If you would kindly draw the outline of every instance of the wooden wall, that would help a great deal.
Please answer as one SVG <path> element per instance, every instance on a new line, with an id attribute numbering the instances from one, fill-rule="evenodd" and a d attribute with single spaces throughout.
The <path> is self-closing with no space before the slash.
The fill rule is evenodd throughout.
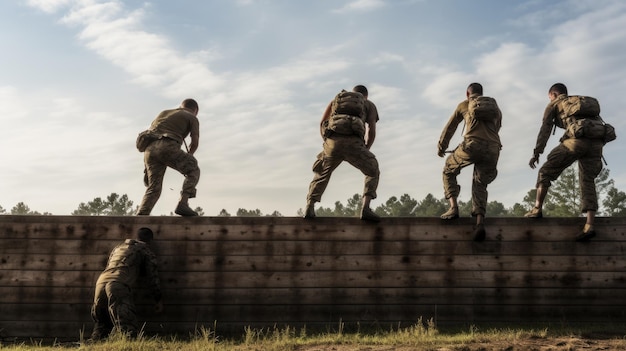
<path id="1" fill-rule="evenodd" d="M 244 327 L 305 326 L 309 329 L 337 327 L 341 321 L 348 327 L 359 324 L 361 328 L 413 325 L 419 318 L 432 319 L 441 327 L 458 324 L 576 323 L 626 321 L 626 218 L 598 218 L 599 237 L 588 243 L 576 243 L 572 239 L 585 221 L 581 218 L 561 219 L 489 218 L 487 240 L 481 244 L 471 241 L 472 221 L 469 217 L 446 223 L 436 218 L 388 218 L 377 224 L 365 223 L 355 218 L 319 218 L 315 220 L 284 218 L 201 217 L 197 218 L 153 217 L 5 216 L 0 219 L 0 340 L 28 338 L 78 339 L 81 329 L 89 336 L 92 325 L 89 314 L 95 281 L 105 265 L 108 254 L 117 243 L 133 235 L 139 227 L 149 226 L 155 233 L 154 251 L 158 254 L 166 311 L 160 315 L 153 314 L 145 289 L 137 291 L 140 316 L 148 333 L 189 335 L 202 325 L 212 329 L 217 322 L 217 332 L 243 334 Z"/>

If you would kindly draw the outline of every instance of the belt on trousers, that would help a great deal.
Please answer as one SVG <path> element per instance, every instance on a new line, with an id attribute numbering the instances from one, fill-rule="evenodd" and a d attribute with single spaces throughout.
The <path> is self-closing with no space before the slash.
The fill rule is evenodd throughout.
<path id="1" fill-rule="evenodd" d="M 181 142 L 174 138 L 165 134 L 160 137 L 161 140 L 166 139 L 173 141 L 174 141 L 179 144 L 181 144 Z"/>

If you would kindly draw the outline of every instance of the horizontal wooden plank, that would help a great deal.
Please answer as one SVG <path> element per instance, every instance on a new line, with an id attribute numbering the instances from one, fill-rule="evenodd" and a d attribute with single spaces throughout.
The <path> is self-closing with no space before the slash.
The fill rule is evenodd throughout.
<path id="1" fill-rule="evenodd" d="M 207 241 L 300 240 L 308 241 L 317 239 L 358 240 L 471 240 L 473 219 L 465 217 L 455 221 L 442 221 L 437 218 L 386 218 L 379 224 L 365 223 L 356 218 L 320 218 L 314 221 L 306 221 L 300 218 L 288 217 L 271 218 L 267 217 L 228 217 L 179 218 L 175 217 L 137 217 L 26 216 L 10 216 L 2 215 L 0 219 L 0 230 L 3 238 L 24 239 L 63 239 L 120 240 L 132 236 L 141 225 L 151 227 L 156 234 L 157 240 Z M 535 220 L 524 218 L 487 218 L 487 240 L 500 241 L 571 241 L 584 224 L 583 218 L 546 218 Z M 597 240 L 626 240 L 626 219 L 617 218 L 596 218 L 596 228 L 599 234 Z"/>
<path id="2" fill-rule="evenodd" d="M 95 255 L 85 254 L 87 255 L 73 254 L 57 255 L 35 254 L 6 254 L 0 256 L 0 270 L 48 270 L 52 271 L 56 270 L 69 271 L 67 270 L 88 271 L 102 271 L 106 265 L 108 256 L 99 254 Z"/>
<path id="3" fill-rule="evenodd" d="M 533 287 L 511 288 L 430 288 L 426 287 L 412 288 L 359 288 L 355 287 L 341 288 L 260 288 L 256 289 L 240 288 L 192 288 L 180 289 L 176 287 L 163 288 L 164 303 L 169 306 L 190 305 L 199 306 L 218 303 L 222 305 L 256 304 L 263 305 L 317 305 L 330 304 L 351 305 L 408 304 L 429 305 L 463 304 L 470 305 L 476 304 L 576 305 L 603 306 L 615 306 L 626 305 L 626 288 L 614 289 L 545 288 L 537 289 Z M 90 304 L 93 299 L 94 287 L 2 287 L 3 296 L 1 304 L 40 304 L 58 301 L 69 304 Z M 135 292 L 135 299 L 138 303 L 151 304 L 153 295 L 147 289 L 137 288 Z"/>
<path id="4" fill-rule="evenodd" d="M 515 316 L 519 320 L 551 317 L 570 318 L 595 318 L 602 316 L 613 318 L 626 318 L 623 306 L 613 307 L 609 306 L 559 305 L 533 306 L 517 305 L 497 306 L 484 304 L 468 305 L 352 305 L 312 305 L 308 306 L 262 305 L 218 305 L 190 306 L 178 306 L 173 310 L 166 309 L 164 314 L 154 314 L 153 306 L 143 305 L 137 306 L 137 312 L 140 320 L 161 324 L 176 322 L 195 322 L 205 324 L 214 323 L 239 323 L 243 325 L 254 323 L 334 323 L 340 320 L 349 321 L 407 322 L 416 320 L 420 317 L 440 319 L 488 320 L 511 320 L 511 316 Z M 91 320 L 88 305 L 57 304 L 35 304 L 21 305 L 17 304 L 6 308 L 0 321 L 0 326 L 28 321 L 52 324 L 57 323 L 76 323 L 91 325 Z M 42 309 L 49 312 L 47 319 L 42 313 Z M 48 316 L 58 316 L 54 320 Z"/>
<path id="5" fill-rule="evenodd" d="M 556 288 L 565 287 L 588 288 L 626 288 L 626 272 L 555 272 L 547 271 L 530 274 L 525 272 L 477 271 L 454 271 L 420 272 L 332 271 L 324 272 L 316 271 L 314 272 L 264 272 L 251 274 L 250 272 L 162 272 L 160 276 L 163 286 L 210 288 L 298 288 L 302 287 L 321 288 L 333 287 L 341 288 L 358 286 L 364 288 L 382 288 L 447 287 L 451 289 L 462 287 L 477 288 L 493 287 L 498 288 L 511 288 L 532 286 L 536 288 Z M 54 272 L 30 271 L 0 271 L 0 286 L 37 287 L 89 287 L 97 280 L 97 272 L 58 271 Z"/>
<path id="6" fill-rule="evenodd" d="M 155 253 L 159 256 L 175 255 L 192 256 L 215 256 L 220 257 L 246 255 L 269 256 L 290 254 L 305 255 L 367 255 L 378 256 L 391 253 L 407 256 L 428 255 L 496 255 L 500 256 L 515 255 L 540 256 L 544 255 L 569 256 L 621 256 L 626 250 L 626 242 L 609 242 L 595 241 L 587 243 L 577 243 L 572 241 L 550 242 L 540 242 L 532 241 L 518 242 L 500 241 L 477 243 L 470 241 L 329 241 L 322 240 L 310 241 L 291 241 L 283 240 L 259 241 L 225 241 L 216 243 L 211 241 L 176 241 L 160 242 L 153 245 Z M 91 240 L 68 240 L 35 239 L 28 241 L 14 239 L 0 240 L 0 256 L 22 254 L 59 256 L 57 255 L 108 255 L 118 242 Z"/>
<path id="7" fill-rule="evenodd" d="M 311 255 L 288 254 L 267 256 L 263 255 L 215 257 L 204 255 L 167 255 L 158 255 L 159 269 L 162 272 L 290 272 L 331 271 L 335 270 L 348 271 L 437 271 L 442 269 L 460 271 L 488 270 L 533 272 L 542 271 L 574 271 L 579 270 L 592 272 L 597 271 L 626 271 L 626 256 L 597 256 L 511 255 L 500 256 L 488 255 L 390 255 Z M 0 255 L 0 270 L 21 270 L 100 271 L 106 266 L 108 255 L 58 255 L 32 254 L 26 255 Z"/>

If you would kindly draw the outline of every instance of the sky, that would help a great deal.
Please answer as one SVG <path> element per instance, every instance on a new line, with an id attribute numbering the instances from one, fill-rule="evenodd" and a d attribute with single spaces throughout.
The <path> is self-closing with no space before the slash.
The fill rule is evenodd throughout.
<path id="1" fill-rule="evenodd" d="M 143 194 L 143 155 L 135 149 L 135 138 L 162 110 L 176 108 L 184 98 L 195 98 L 200 106 L 200 146 L 195 154 L 202 172 L 195 199 L 189 205 L 202 208 L 206 216 L 215 216 L 223 209 L 234 215 L 239 208 L 294 217 L 305 204 L 313 162 L 323 146 L 318 124 L 325 107 L 338 91 L 364 83 L 381 116 L 372 150 L 380 163 L 381 176 L 375 208 L 391 197 L 407 194 L 420 201 L 429 193 L 443 199 L 442 176 L 443 159 L 437 156 L 437 144 L 441 131 L 457 104 L 463 100 L 468 83 L 481 82 L 485 95 L 495 97 L 503 113 L 502 147 L 496 180 L 489 186 L 489 201 L 498 201 L 509 207 L 518 202 L 535 186 L 537 171 L 528 167 L 552 83 L 565 82 L 571 94 L 595 96 L 600 101 L 603 118 L 616 127 L 618 139 L 605 147 L 604 154 L 617 189 L 626 190 L 626 167 L 620 154 L 626 153 L 622 100 L 626 85 L 626 4 L 623 0 L 523 1 L 477 0 L 209 0 L 148 1 L 80 0 L 9 0 L 0 2 L 0 108 L 1 139 L 0 204 L 7 212 L 21 201 L 32 210 L 67 216 L 81 204 L 112 193 L 125 194 L 138 206 Z M 363 191 L 363 174 L 348 164 L 342 164 L 334 173 L 320 205 L 329 208 Z M 162 194 L 152 215 L 168 215 L 175 209 L 184 176 L 168 168 Z M 471 199 L 471 165 L 460 176 L 461 202 Z M 561 132 L 551 137 L 541 161 L 558 142 Z M 450 145 L 461 142 L 461 125 Z"/>

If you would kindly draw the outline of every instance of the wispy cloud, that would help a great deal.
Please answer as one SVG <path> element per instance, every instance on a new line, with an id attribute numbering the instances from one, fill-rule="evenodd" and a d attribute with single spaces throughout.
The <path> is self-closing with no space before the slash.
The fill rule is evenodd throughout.
<path id="1" fill-rule="evenodd" d="M 112 1 L 103 3 L 79 3 L 63 18 L 62 22 L 72 26 L 82 27 L 79 34 L 79 38 L 84 41 L 86 46 L 114 64 L 127 71 L 136 83 L 148 87 L 163 89 L 166 96 L 181 96 L 181 87 L 188 86 L 193 86 L 204 91 L 203 95 L 218 89 L 222 84 L 221 80 L 206 67 L 204 63 L 192 55 L 184 56 L 174 50 L 172 46 L 164 36 L 147 32 L 141 29 L 144 13 L 142 9 L 130 11 L 126 10 L 121 2 Z"/>
<path id="2" fill-rule="evenodd" d="M 381 0 L 355 0 L 347 3 L 347 4 L 340 8 L 333 10 L 334 13 L 359 12 L 363 12 L 372 11 L 380 8 L 386 6 L 385 1 Z"/>
<path id="3" fill-rule="evenodd" d="M 37 8 L 45 12 L 49 13 L 53 13 L 59 10 L 59 9 L 75 2 L 77 0 L 26 0 L 27 5 Z"/>

